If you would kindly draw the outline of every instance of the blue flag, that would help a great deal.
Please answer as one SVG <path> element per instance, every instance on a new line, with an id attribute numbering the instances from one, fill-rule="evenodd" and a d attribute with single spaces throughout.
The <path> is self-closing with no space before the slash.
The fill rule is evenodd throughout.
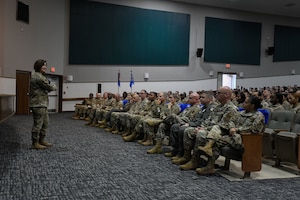
<path id="1" fill-rule="evenodd" d="M 131 70 L 131 75 L 130 84 L 130 88 L 132 88 L 133 83 L 134 85 L 134 80 L 132 71 Z"/>
<path id="2" fill-rule="evenodd" d="M 120 71 L 118 71 L 118 86 L 119 88 L 121 83 L 120 82 Z"/>

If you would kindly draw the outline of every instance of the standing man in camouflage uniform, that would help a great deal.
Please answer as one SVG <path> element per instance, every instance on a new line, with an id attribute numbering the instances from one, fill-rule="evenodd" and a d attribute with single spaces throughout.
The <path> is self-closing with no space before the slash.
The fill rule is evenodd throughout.
<path id="1" fill-rule="evenodd" d="M 30 109 L 32 110 L 34 123 L 31 131 L 32 135 L 32 149 L 44 149 L 53 145 L 45 141 L 46 131 L 48 127 L 49 122 L 48 109 L 49 101 L 48 97 L 48 93 L 57 89 L 55 85 L 51 85 L 44 75 L 47 69 L 47 64 L 45 60 L 40 59 L 35 62 L 34 66 L 34 70 L 35 70 L 32 74 L 30 82 Z"/>

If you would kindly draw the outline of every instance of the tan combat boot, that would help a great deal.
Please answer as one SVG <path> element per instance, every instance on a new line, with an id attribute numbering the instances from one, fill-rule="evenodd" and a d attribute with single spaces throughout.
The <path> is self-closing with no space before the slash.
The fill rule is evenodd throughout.
<path id="1" fill-rule="evenodd" d="M 173 156 L 174 158 L 177 154 L 177 150 L 174 148 L 171 150 L 173 151 L 167 152 L 164 154 L 166 158 L 167 157 L 171 157 L 173 160 Z"/>
<path id="2" fill-rule="evenodd" d="M 196 171 L 199 175 L 211 175 L 215 174 L 215 170 L 214 166 L 215 162 L 214 160 L 210 158 L 208 161 L 208 162 L 207 166 L 201 168 L 197 168 Z"/>
<path id="3" fill-rule="evenodd" d="M 147 140 L 147 133 L 144 133 L 143 139 L 139 140 L 138 141 L 139 144 L 141 144 Z"/>
<path id="4" fill-rule="evenodd" d="M 32 149 L 46 149 L 46 146 L 44 146 L 40 144 L 39 143 L 39 142 L 35 140 L 36 141 L 33 141 L 31 148 Z"/>
<path id="5" fill-rule="evenodd" d="M 213 141 L 215 140 L 209 139 L 205 146 L 204 147 L 200 146 L 198 148 L 199 151 L 210 157 L 214 156 L 213 155 L 212 148 L 215 142 Z"/>
<path id="6" fill-rule="evenodd" d="M 148 134 L 147 140 L 141 143 L 143 146 L 149 146 L 153 145 L 153 140 L 152 136 L 149 136 Z"/>
<path id="7" fill-rule="evenodd" d="M 162 152 L 162 140 L 156 140 L 156 142 L 155 146 L 151 149 L 146 152 L 149 154 L 161 154 Z"/>
<path id="8" fill-rule="evenodd" d="M 105 120 L 98 121 L 99 126 L 100 125 L 102 125 L 106 124 L 106 120 L 104 119 Z"/>
<path id="9" fill-rule="evenodd" d="M 51 147 L 52 145 L 52 144 L 45 141 L 44 137 L 40 137 L 39 141 L 39 145 L 40 144 L 46 147 Z"/>
<path id="10" fill-rule="evenodd" d="M 184 157 L 178 154 L 175 156 L 171 157 L 172 160 L 176 160 L 181 158 Z"/>
<path id="11" fill-rule="evenodd" d="M 198 166 L 200 162 L 200 155 L 196 153 L 196 154 L 193 155 L 190 161 L 185 164 L 181 165 L 180 164 L 180 169 L 183 170 L 195 170 Z"/>
<path id="12" fill-rule="evenodd" d="M 78 114 L 77 116 L 73 116 L 72 119 L 79 120 L 80 118 L 80 116 Z"/>
<path id="13" fill-rule="evenodd" d="M 123 140 L 126 142 L 133 142 L 135 139 L 137 135 L 138 134 L 134 131 L 133 133 L 127 136 L 123 137 Z"/>
<path id="14" fill-rule="evenodd" d="M 191 157 L 192 157 L 191 155 L 191 151 L 189 150 L 184 150 L 184 156 L 178 159 L 173 159 L 172 162 L 173 164 L 182 165 L 190 161 Z"/>
<path id="15" fill-rule="evenodd" d="M 113 128 L 111 127 L 105 129 L 106 132 L 109 132 L 113 131 Z"/>
<path id="16" fill-rule="evenodd" d="M 165 157 L 171 157 L 176 156 L 172 153 L 174 152 L 167 152 L 163 155 L 165 155 Z"/>

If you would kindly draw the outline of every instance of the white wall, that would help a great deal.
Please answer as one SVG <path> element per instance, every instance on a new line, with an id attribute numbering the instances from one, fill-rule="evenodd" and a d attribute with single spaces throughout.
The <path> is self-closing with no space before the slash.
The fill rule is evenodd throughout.
<path id="1" fill-rule="evenodd" d="M 0 77 L 0 94 L 11 95 L 16 95 L 16 80 L 13 78 L 8 78 Z"/>

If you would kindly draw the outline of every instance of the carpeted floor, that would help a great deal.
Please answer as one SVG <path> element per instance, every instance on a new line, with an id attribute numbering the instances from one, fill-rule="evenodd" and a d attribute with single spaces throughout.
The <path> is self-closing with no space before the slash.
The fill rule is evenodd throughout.
<path id="1" fill-rule="evenodd" d="M 271 179 L 275 179 L 296 178 L 300 178 L 299 174 L 299 170 L 295 164 L 282 162 L 280 167 L 279 168 L 273 167 L 276 161 L 272 160 L 263 159 L 263 161 L 261 171 L 253 172 L 251 173 L 251 177 L 245 180 L 240 178 L 243 177 L 244 173 L 241 168 L 241 162 L 239 161 L 231 160 L 230 169 L 228 170 L 218 170 L 218 173 L 225 178 L 230 181 L 245 181 L 256 180 Z M 216 163 L 219 165 L 224 165 L 225 158 L 220 156 Z"/>
<path id="2" fill-rule="evenodd" d="M 143 200 L 170 199 L 186 200 L 203 199 L 299 199 L 300 193 L 299 189 L 300 178 L 273 179 L 244 181 L 235 181 L 231 182 L 219 175 L 213 176 L 199 176 L 193 171 L 180 171 L 177 165 L 171 164 L 170 159 L 160 155 L 147 155 L 146 150 L 150 148 L 134 143 L 124 143 L 120 136 L 107 133 L 103 130 L 95 127 L 85 126 L 85 121 L 78 121 L 70 119 L 73 113 L 50 114 L 50 125 L 47 139 L 55 145 L 47 150 L 30 150 L 32 116 L 15 116 L 0 124 L 0 199 L 18 200 L 23 199 L 51 199 L 55 200 L 92 199 L 124 200 L 131 199 Z"/>

